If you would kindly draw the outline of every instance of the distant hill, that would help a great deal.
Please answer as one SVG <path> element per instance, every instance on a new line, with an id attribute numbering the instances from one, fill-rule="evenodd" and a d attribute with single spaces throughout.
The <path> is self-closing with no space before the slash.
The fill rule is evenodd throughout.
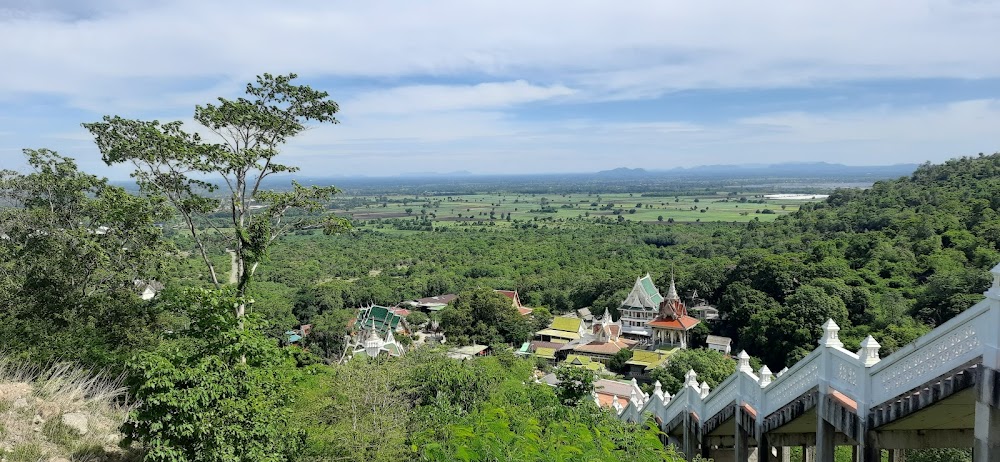
<path id="1" fill-rule="evenodd" d="M 610 170 L 607 170 L 596 172 L 596 176 L 621 178 L 624 177 L 633 177 L 646 176 L 650 175 L 650 172 L 642 168 L 636 168 L 632 169 L 625 167 L 621 167 Z"/>
<path id="2" fill-rule="evenodd" d="M 756 176 L 760 175 L 767 176 L 820 177 L 833 176 L 860 176 L 869 175 L 883 177 L 905 176 L 914 172 L 919 164 L 903 164 L 872 166 L 853 166 L 823 162 L 796 162 L 792 163 L 762 164 L 716 165 L 709 165 L 686 168 L 682 167 L 663 172 L 670 174 L 709 176 Z"/>

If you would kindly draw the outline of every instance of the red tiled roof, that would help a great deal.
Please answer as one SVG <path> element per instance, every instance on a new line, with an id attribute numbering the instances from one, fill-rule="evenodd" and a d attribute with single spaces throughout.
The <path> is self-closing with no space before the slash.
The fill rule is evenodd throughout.
<path id="1" fill-rule="evenodd" d="M 613 406 L 613 402 L 614 396 L 611 394 L 601 393 L 599 390 L 596 394 L 601 407 L 607 407 L 609 408 Z M 626 407 L 628 406 L 630 397 L 628 396 L 625 397 L 619 396 L 618 401 L 622 408 Z"/>
<path id="2" fill-rule="evenodd" d="M 522 305 L 518 294 L 516 290 L 495 290 L 495 292 L 499 293 L 511 299 L 516 307 L 520 308 Z"/>
<path id="3" fill-rule="evenodd" d="M 504 295 L 509 298 L 514 299 L 517 294 L 517 292 L 512 290 L 499 290 L 499 289 L 495 291 Z"/>
<path id="4" fill-rule="evenodd" d="M 526 316 L 532 313 L 534 309 L 526 307 L 520 306 L 517 309 L 522 316 Z"/>
<path id="5" fill-rule="evenodd" d="M 403 308 L 396 308 L 392 311 L 394 311 L 394 313 L 400 316 L 405 317 L 409 315 L 411 311 Z"/>
<path id="6" fill-rule="evenodd" d="M 613 336 L 620 336 L 621 326 L 617 325 L 610 325 L 609 328 L 610 331 Z M 592 328 L 592 333 L 595 334 L 599 333 L 603 327 L 599 324 L 595 324 Z"/>
<path id="7" fill-rule="evenodd" d="M 683 315 L 675 319 L 670 320 L 662 319 L 653 320 L 648 323 L 649 326 L 657 328 L 679 330 L 688 330 L 692 328 L 700 322 L 698 319 L 684 315 Z"/>

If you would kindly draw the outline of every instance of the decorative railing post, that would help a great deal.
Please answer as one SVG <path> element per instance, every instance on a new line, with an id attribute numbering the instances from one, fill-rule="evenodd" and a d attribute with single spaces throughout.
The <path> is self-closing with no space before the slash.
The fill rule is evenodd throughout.
<path id="1" fill-rule="evenodd" d="M 772 373 L 768 367 L 765 365 L 759 370 L 759 384 L 762 389 L 772 382 L 774 377 Z"/>
<path id="2" fill-rule="evenodd" d="M 983 358 L 984 364 L 996 370 L 1000 370 L 1000 334 L 995 326 L 1000 325 L 1000 264 L 998 264 L 990 270 L 993 280 L 990 289 L 984 292 L 987 299 L 992 302 L 991 314 L 988 318 L 989 322 L 994 328 L 986 330 L 986 334 L 984 341 L 986 347 L 983 353 Z"/>
<path id="3" fill-rule="evenodd" d="M 744 350 L 737 355 L 737 372 L 744 372 L 752 374 L 753 371 L 750 365 L 750 357 L 748 353 Z"/>
<path id="4" fill-rule="evenodd" d="M 817 383 L 817 388 L 819 395 L 819 401 L 817 407 L 816 452 L 818 462 L 834 462 L 835 429 L 832 424 L 826 420 L 826 396 L 829 392 L 829 384 L 833 376 L 833 355 L 831 350 L 835 348 L 842 348 L 843 344 L 839 339 L 839 327 L 831 317 L 822 325 L 823 335 L 819 342 L 820 350 L 820 364 Z"/>
<path id="5" fill-rule="evenodd" d="M 861 362 L 866 368 L 877 364 L 880 360 L 879 351 L 880 345 L 870 334 L 860 344 L 861 349 L 857 353 Z"/>
<path id="6" fill-rule="evenodd" d="M 685 374 L 685 385 L 690 386 L 696 388 L 699 386 L 697 379 L 697 374 L 692 368 Z"/>
<path id="7" fill-rule="evenodd" d="M 819 342 L 819 346 L 832 347 L 843 347 L 843 343 L 839 339 L 839 327 L 833 319 L 829 319 L 821 326 L 823 330 L 823 335 Z"/>

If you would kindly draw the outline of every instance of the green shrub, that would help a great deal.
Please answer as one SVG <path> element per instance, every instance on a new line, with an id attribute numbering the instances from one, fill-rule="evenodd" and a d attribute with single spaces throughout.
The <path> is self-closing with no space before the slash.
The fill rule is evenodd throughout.
<path id="1" fill-rule="evenodd" d="M 289 375 L 295 373 L 295 368 L 284 365 L 284 359 L 290 361 L 276 343 L 266 338 L 255 314 L 237 320 L 234 307 L 248 302 L 229 291 L 191 290 L 179 299 L 177 308 L 187 310 L 193 325 L 186 338 L 167 343 L 155 351 L 138 355 L 130 364 L 131 373 L 129 383 L 133 396 L 141 403 L 123 427 L 128 441 L 137 440 L 145 446 L 148 461 L 285 461 L 297 452 L 303 443 L 304 435 L 289 424 L 290 404 L 293 396 Z"/>

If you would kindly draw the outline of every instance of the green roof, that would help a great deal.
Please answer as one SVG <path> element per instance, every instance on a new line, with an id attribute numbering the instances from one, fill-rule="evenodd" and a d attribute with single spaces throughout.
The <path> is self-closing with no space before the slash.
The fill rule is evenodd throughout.
<path id="1" fill-rule="evenodd" d="M 641 279 L 641 286 L 645 292 L 656 305 L 658 305 L 663 301 L 663 297 L 659 294 L 649 275 L 648 274 Z"/>
<path id="2" fill-rule="evenodd" d="M 547 336 L 551 338 L 550 341 L 555 341 L 558 339 L 564 339 L 575 340 L 580 338 L 582 336 L 576 331 L 567 331 L 555 329 L 544 329 L 536 333 L 537 336 Z"/>
<path id="3" fill-rule="evenodd" d="M 395 330 L 398 326 L 402 318 L 390 309 L 382 306 L 375 305 L 361 310 L 354 327 L 359 330 L 367 329 L 371 327 L 373 322 L 377 331 L 383 336 L 390 330 Z"/>
<path id="4" fill-rule="evenodd" d="M 548 359 L 554 359 L 556 350 L 553 348 L 540 347 L 536 349 L 535 354 L 536 356 Z"/>
<path id="5" fill-rule="evenodd" d="M 599 362 L 593 360 L 589 357 L 581 355 L 570 354 L 562 364 L 577 366 L 587 368 L 587 369 L 596 371 L 604 368 L 604 366 Z"/>
<path id="6" fill-rule="evenodd" d="M 625 364 L 632 365 L 643 366 L 646 370 L 651 369 L 663 364 L 675 351 L 658 351 L 634 350 L 632 358 Z"/>
<path id="7" fill-rule="evenodd" d="M 554 317 L 551 324 L 551 329 L 576 333 L 578 332 L 581 324 L 581 320 L 577 318 L 559 317 Z"/>

